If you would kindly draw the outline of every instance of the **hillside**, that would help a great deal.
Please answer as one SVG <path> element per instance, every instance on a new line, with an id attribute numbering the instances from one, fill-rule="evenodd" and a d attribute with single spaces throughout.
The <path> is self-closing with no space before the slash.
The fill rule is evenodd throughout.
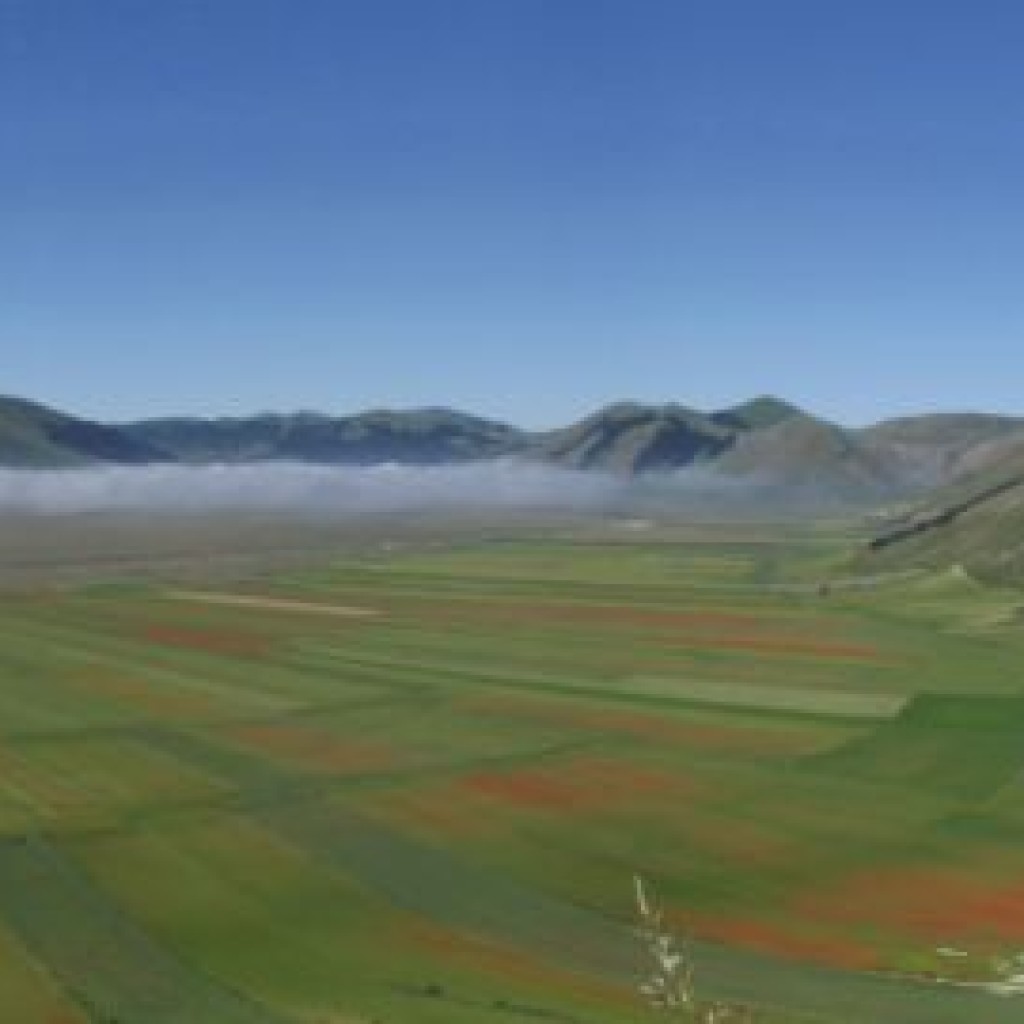
<path id="1" fill-rule="evenodd" d="M 901 481 L 892 471 L 886 459 L 861 442 L 856 433 L 819 419 L 801 414 L 763 429 L 743 432 L 718 462 L 718 468 L 729 474 L 754 478 L 766 484 L 811 489 L 840 497 L 864 494 L 882 494 L 899 489 Z"/>
<path id="2" fill-rule="evenodd" d="M 981 495 L 973 502 L 929 516 L 918 516 L 910 523 L 884 534 L 874 542 L 875 548 L 861 556 L 860 564 L 880 571 L 923 567 L 938 568 L 961 566 L 972 575 L 993 581 L 1024 582 L 1024 480 L 1019 480 Z"/>
<path id="3" fill-rule="evenodd" d="M 937 486 L 975 470 L 979 458 L 998 458 L 999 447 L 1015 435 L 1024 431 L 1024 418 L 974 413 L 949 413 L 897 418 L 885 421 L 857 432 L 858 441 L 890 466 L 890 472 L 902 479 L 924 486 Z"/>
<path id="4" fill-rule="evenodd" d="M 141 438 L 137 438 L 117 428 L 68 415 L 39 404 L 8 396 L 0 396 L 0 465 L 21 468 L 67 467 L 107 462 L 126 464 L 138 464 L 165 461 L 168 457 L 162 450 Z"/>
<path id="5" fill-rule="evenodd" d="M 959 565 L 973 575 L 994 580 L 1024 582 L 1024 440 L 1015 435 L 999 444 L 978 449 L 960 476 L 932 493 L 910 511 L 886 524 L 860 559 L 861 564 L 881 569 L 902 569 L 918 567 L 942 568 Z"/>

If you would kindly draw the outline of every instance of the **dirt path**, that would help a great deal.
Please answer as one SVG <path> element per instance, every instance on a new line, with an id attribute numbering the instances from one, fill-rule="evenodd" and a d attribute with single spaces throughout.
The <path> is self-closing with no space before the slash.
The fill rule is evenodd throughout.
<path id="1" fill-rule="evenodd" d="M 246 607 L 264 610 L 275 610 L 311 614 L 319 614 L 344 617 L 373 617 L 382 614 L 379 610 L 338 605 L 331 605 L 288 599 L 238 594 L 183 590 L 167 591 L 164 596 L 172 599 L 238 607 Z"/>

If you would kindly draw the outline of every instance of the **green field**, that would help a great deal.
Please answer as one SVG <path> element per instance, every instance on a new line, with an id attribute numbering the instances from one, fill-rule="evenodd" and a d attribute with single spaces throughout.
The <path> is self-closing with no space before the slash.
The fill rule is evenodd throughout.
<path id="1" fill-rule="evenodd" d="M 636 530 L 589 525 L 355 544 L 233 583 L 115 582 L 116 567 L 97 565 L 81 583 L 33 581 L 0 597 L 0 1020 L 26 1024 L 421 1024 L 514 1024 L 534 1020 L 585 1024 L 652 1019 L 634 992 L 641 960 L 633 929 L 632 876 L 649 879 L 679 933 L 692 937 L 702 994 L 751 1004 L 764 1024 L 1020 1024 L 1024 1002 L 931 980 L 949 968 L 938 947 L 964 949 L 955 965 L 964 979 L 987 980 L 990 957 L 1024 949 L 1024 633 L 1020 593 L 984 588 L 959 574 L 843 580 L 851 534 L 842 530 L 749 527 Z"/>

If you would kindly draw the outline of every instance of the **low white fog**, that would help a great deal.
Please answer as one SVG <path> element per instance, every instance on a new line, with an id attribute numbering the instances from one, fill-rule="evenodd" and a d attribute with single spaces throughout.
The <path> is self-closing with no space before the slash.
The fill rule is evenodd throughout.
<path id="1" fill-rule="evenodd" d="M 598 508 L 623 496 L 628 484 L 610 475 L 552 468 L 534 464 L 501 461 L 439 467 L 382 466 L 342 467 L 288 463 L 263 463 L 244 465 L 109 467 L 55 470 L 0 470 L 0 509 L 60 513 L 118 510 L 191 511 L 241 508 L 257 510 L 286 510 L 355 515 L 386 511 L 468 508 Z"/>

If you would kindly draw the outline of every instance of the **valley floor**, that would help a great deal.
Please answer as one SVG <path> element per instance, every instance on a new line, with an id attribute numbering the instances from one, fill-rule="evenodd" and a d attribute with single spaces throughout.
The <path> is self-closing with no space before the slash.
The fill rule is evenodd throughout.
<path id="1" fill-rule="evenodd" d="M 529 1019 L 584 1024 L 651 1019 L 635 991 L 643 963 L 634 932 L 633 876 L 640 873 L 660 896 L 673 930 L 691 940 L 699 993 L 752 1006 L 765 1024 L 991 1024 L 1021 1020 L 1021 1001 L 934 980 L 992 981 L 992 959 L 1024 949 L 1024 796 L 1022 781 L 1024 596 L 941 573 L 836 584 L 852 534 L 819 529 L 558 524 L 544 530 L 509 528 L 349 539 L 323 534 L 318 557 L 276 562 L 228 583 L 202 582 L 202 555 L 166 582 L 104 567 L 55 585 L 39 571 L 0 599 L 0 1019 L 27 1024 L 326 1024 L 332 1022 L 511 1024 Z"/>

